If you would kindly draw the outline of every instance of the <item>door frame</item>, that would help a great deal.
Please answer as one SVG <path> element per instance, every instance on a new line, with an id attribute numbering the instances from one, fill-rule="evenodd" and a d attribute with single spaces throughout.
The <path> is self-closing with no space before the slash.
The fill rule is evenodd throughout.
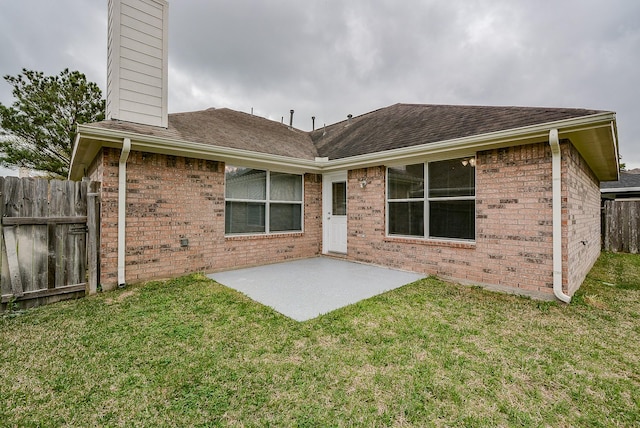
<path id="1" fill-rule="evenodd" d="M 341 182 L 343 181 L 348 184 L 348 177 L 347 171 L 337 171 L 339 172 L 324 173 L 322 181 L 322 231 L 323 229 L 322 253 L 326 254 L 330 253 L 329 247 L 330 233 L 330 229 L 329 216 L 331 215 L 332 207 L 332 182 Z M 346 196 L 348 201 L 348 185 L 346 187 L 347 196 Z M 348 214 L 348 203 L 347 205 L 347 216 Z"/>

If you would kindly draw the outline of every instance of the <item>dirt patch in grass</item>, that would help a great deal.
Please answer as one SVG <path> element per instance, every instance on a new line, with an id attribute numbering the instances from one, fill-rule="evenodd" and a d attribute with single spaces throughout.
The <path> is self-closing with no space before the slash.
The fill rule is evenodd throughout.
<path id="1" fill-rule="evenodd" d="M 109 305 L 116 303 L 120 303 L 126 299 L 136 295 L 136 291 L 134 289 L 130 289 L 125 291 L 120 292 L 117 296 L 105 298 L 105 302 L 108 306 Z"/>

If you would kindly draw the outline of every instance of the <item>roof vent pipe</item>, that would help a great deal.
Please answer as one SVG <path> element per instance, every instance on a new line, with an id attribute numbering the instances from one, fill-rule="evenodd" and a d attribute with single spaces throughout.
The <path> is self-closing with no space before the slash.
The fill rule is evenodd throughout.
<path id="1" fill-rule="evenodd" d="M 316 130 L 315 129 L 315 116 L 313 116 L 311 117 L 312 121 L 312 131 Z"/>
<path id="2" fill-rule="evenodd" d="M 290 120 L 289 127 L 292 128 L 293 126 L 293 119 L 294 111 L 292 108 L 290 111 Z"/>

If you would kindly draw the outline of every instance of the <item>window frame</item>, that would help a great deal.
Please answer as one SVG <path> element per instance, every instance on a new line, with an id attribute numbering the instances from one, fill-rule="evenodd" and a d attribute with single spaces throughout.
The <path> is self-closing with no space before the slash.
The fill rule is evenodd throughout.
<path id="1" fill-rule="evenodd" d="M 224 198 L 225 206 L 224 210 L 225 226 L 224 237 L 243 236 L 249 236 L 253 235 L 257 236 L 304 233 L 304 203 L 305 197 L 304 174 L 299 174 L 280 171 L 274 171 L 266 169 L 261 169 L 248 166 L 232 165 L 225 165 L 224 188 Z M 246 168 L 266 172 L 265 187 L 265 199 L 231 198 L 227 197 L 227 168 Z M 256 204 L 264 204 L 264 232 L 227 232 L 226 228 L 227 202 L 232 202 Z M 301 191 L 299 201 L 289 201 L 285 200 L 271 199 L 271 173 L 286 174 L 298 177 L 300 179 Z M 300 229 L 296 230 L 271 231 L 271 205 L 300 205 Z"/>
<path id="2" fill-rule="evenodd" d="M 447 241 L 469 243 L 476 243 L 477 221 L 477 206 L 476 202 L 477 186 L 477 173 L 475 165 L 475 155 L 465 157 L 440 159 L 415 163 L 411 163 L 389 166 L 386 168 L 385 203 L 386 212 L 385 229 L 385 236 L 393 238 L 400 238 L 437 241 Z M 450 201 L 473 201 L 474 238 L 457 238 L 437 236 L 432 236 L 431 231 L 430 204 L 433 202 L 447 202 Z M 435 197 L 429 196 L 430 191 L 429 174 L 429 165 L 437 162 L 458 160 L 461 162 L 470 158 L 474 159 L 472 163 L 463 164 L 464 167 L 469 167 L 473 169 L 473 195 L 465 196 L 441 196 Z M 423 164 L 423 193 L 422 197 L 410 198 L 397 198 L 393 199 L 389 197 L 389 169 L 396 167 L 414 165 L 419 165 Z M 413 202 L 423 202 L 423 235 L 417 235 L 395 234 L 389 232 L 390 228 L 390 203 L 410 203 Z"/>

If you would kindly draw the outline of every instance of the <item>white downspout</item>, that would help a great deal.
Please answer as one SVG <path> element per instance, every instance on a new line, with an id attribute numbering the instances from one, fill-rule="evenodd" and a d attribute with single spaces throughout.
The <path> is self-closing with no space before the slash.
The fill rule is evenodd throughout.
<path id="1" fill-rule="evenodd" d="M 552 154 L 552 216 L 553 228 L 552 232 L 553 250 L 553 291 L 556 298 L 566 303 L 571 302 L 571 297 L 563 292 L 562 287 L 563 280 L 562 275 L 562 204 L 561 181 L 561 151 L 559 143 L 558 129 L 551 129 L 549 133 L 549 143 Z"/>
<path id="2" fill-rule="evenodd" d="M 126 243 L 125 235 L 126 219 L 126 163 L 128 159 L 131 147 L 131 140 L 128 138 L 124 138 L 123 143 L 122 150 L 119 162 L 119 175 L 118 198 L 118 284 L 119 287 L 124 287 L 126 283 L 125 276 L 125 265 Z"/>

